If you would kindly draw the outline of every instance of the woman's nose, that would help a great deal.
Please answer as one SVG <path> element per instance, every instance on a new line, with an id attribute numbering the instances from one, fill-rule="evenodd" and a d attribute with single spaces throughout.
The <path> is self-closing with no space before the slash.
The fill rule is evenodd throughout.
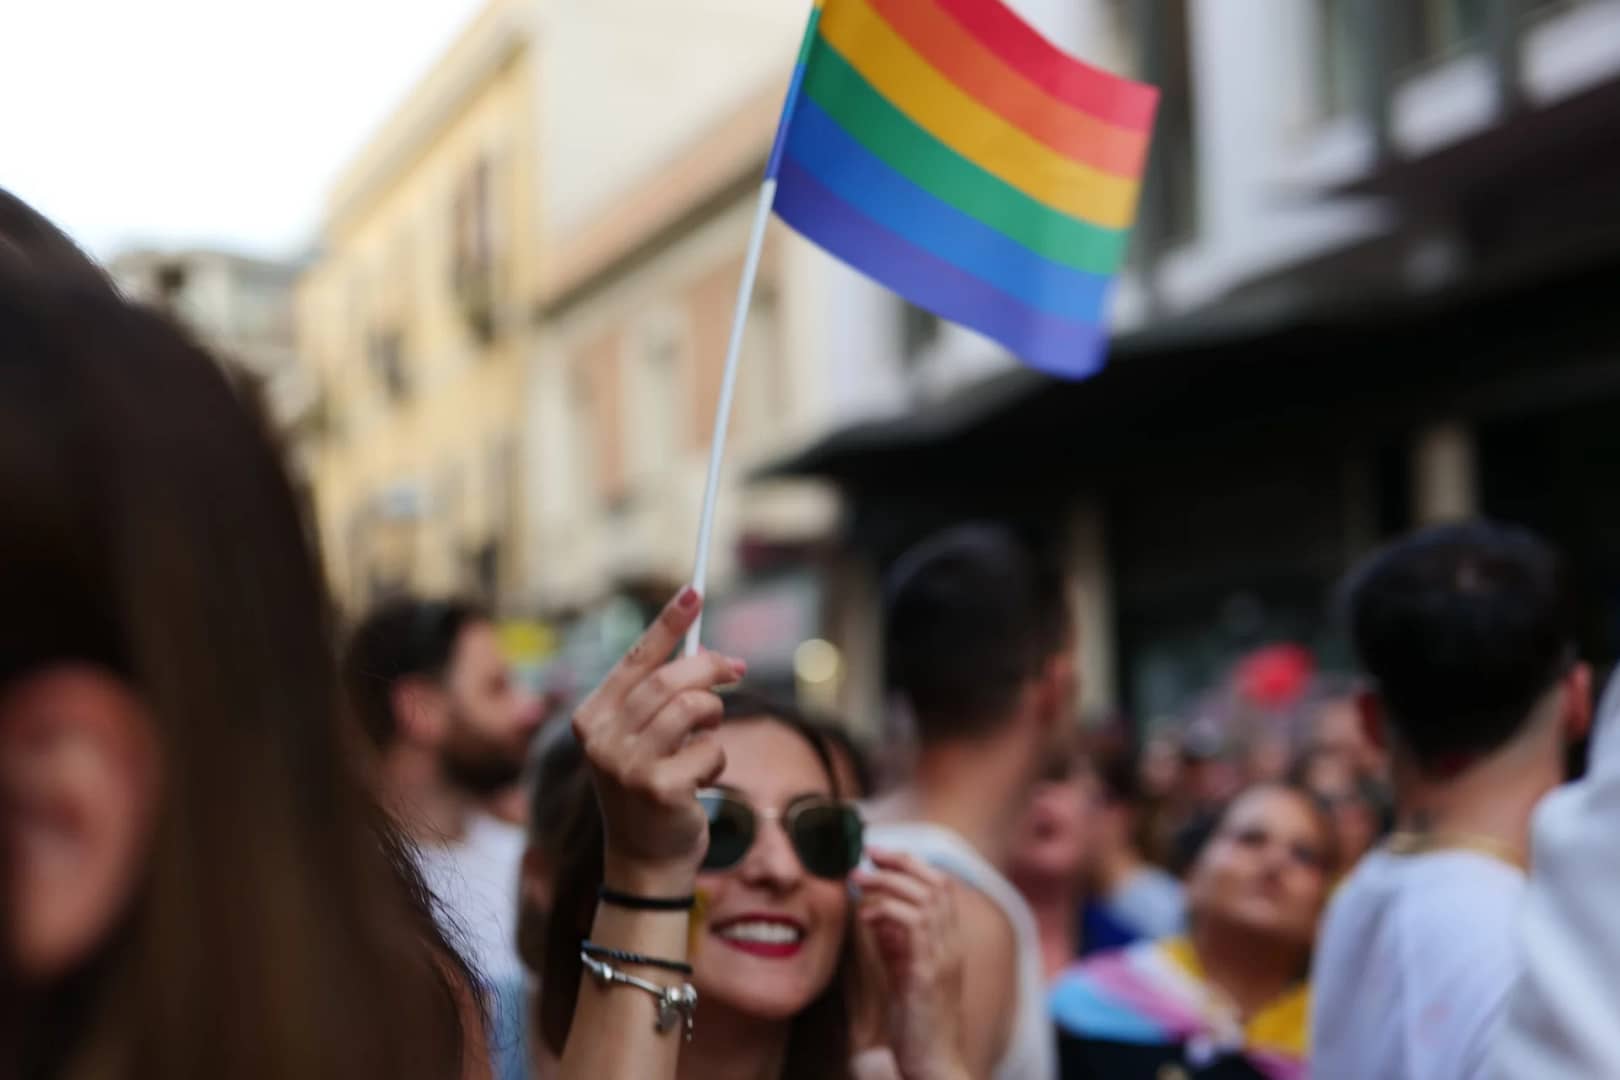
<path id="1" fill-rule="evenodd" d="M 787 833 L 778 820 L 761 821 L 755 842 L 740 868 L 744 880 L 759 886 L 781 889 L 792 887 L 801 881 L 804 871 Z"/>

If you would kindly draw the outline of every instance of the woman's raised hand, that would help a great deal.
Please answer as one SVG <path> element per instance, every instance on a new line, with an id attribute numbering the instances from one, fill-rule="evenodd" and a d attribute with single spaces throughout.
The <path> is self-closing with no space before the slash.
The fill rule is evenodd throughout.
<path id="1" fill-rule="evenodd" d="M 907 1080 L 957 1080 L 968 1075 L 961 1054 L 959 1017 L 963 972 L 953 886 L 947 876 L 911 856 L 869 849 L 867 853 L 875 869 L 858 871 L 853 879 L 861 891 L 858 921 L 868 931 L 883 970 L 887 1015 L 887 1038 L 900 1076 Z"/>
<path id="2" fill-rule="evenodd" d="M 603 816 L 605 840 L 604 885 L 643 895 L 689 894 L 707 845 L 707 822 L 694 793 L 717 778 L 726 763 L 721 748 L 705 734 L 719 723 L 724 708 L 713 687 L 737 682 L 747 669 L 743 661 L 710 652 L 669 660 L 701 610 L 702 600 L 689 586 L 665 607 L 653 623 L 576 711 L 572 724 L 591 767 Z"/>

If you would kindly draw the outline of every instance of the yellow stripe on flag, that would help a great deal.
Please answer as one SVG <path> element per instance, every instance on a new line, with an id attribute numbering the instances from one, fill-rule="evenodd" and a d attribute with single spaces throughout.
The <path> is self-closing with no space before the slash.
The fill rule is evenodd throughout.
<path id="1" fill-rule="evenodd" d="M 1133 220 L 1139 181 L 1111 175 L 1058 154 L 971 97 L 927 62 L 864 0 L 825 0 L 819 32 L 874 88 L 921 127 L 958 154 L 1052 208 L 1106 228 L 1126 228 Z"/>

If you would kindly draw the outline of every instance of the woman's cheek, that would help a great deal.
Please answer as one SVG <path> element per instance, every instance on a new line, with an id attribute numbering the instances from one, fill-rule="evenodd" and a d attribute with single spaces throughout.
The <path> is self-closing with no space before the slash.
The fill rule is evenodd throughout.
<path id="1" fill-rule="evenodd" d="M 835 882 L 817 879 L 811 887 L 813 899 L 812 904 L 815 912 L 817 935 L 829 963 L 835 963 L 842 946 L 851 913 L 851 902 L 847 884 L 841 881 Z"/>

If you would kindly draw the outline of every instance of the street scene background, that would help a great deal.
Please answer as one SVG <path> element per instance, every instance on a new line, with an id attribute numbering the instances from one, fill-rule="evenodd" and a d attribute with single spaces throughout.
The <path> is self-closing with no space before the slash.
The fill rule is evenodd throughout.
<path id="1" fill-rule="evenodd" d="M 1360 554 L 1416 525 L 1485 513 L 1530 525 L 1569 553 L 1580 593 L 1583 654 L 1605 665 L 1620 651 L 1620 516 L 1605 497 L 1620 469 L 1620 359 L 1609 299 L 1620 242 L 1611 203 L 1620 175 L 1620 4 L 1598 0 L 1483 2 L 1019 0 L 1012 6 L 1060 46 L 1111 71 L 1155 83 L 1164 93 L 1131 257 L 1113 297 L 1111 362 L 1095 379 L 1066 384 L 1029 372 L 988 341 L 906 304 L 773 222 L 751 311 L 715 547 L 709 644 L 748 659 L 756 682 L 838 715 L 867 736 L 884 732 L 879 581 L 898 553 L 947 522 L 990 517 L 1013 522 L 1072 571 L 1085 714 L 1227 741 L 1295 726 L 1350 667 L 1333 615 L 1335 582 Z M 60 64 L 20 59 L 7 77 L 41 104 L 8 117 L 0 172 L 95 250 L 128 293 L 170 307 L 217 347 L 275 416 L 341 604 L 355 614 L 396 592 L 468 595 L 500 612 L 506 647 L 532 687 L 562 702 L 588 686 L 690 570 L 707 448 L 749 217 L 807 9 L 799 0 L 527 0 L 246 10 L 173 1 L 100 10 L 104 34 L 76 28 L 68 5 L 22 16 L 99 67 L 117 79 L 70 80 Z"/>

